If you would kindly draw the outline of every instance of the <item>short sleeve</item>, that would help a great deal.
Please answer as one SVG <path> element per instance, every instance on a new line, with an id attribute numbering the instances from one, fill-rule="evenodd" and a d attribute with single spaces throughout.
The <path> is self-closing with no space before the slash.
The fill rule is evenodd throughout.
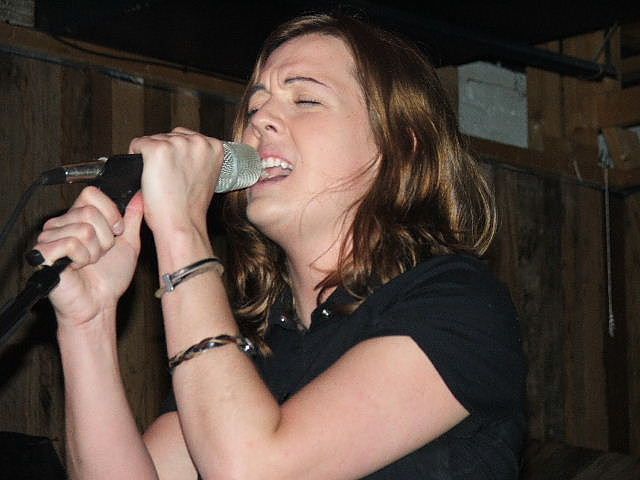
<path id="1" fill-rule="evenodd" d="M 516 312 L 506 288 L 498 282 L 479 260 L 460 256 L 449 256 L 426 262 L 382 288 L 391 288 L 388 302 L 373 311 L 367 337 L 397 335 L 410 336 L 429 358 L 453 394 L 469 412 L 492 417 L 523 409 L 525 386 L 526 367 L 520 337 L 520 329 Z"/>

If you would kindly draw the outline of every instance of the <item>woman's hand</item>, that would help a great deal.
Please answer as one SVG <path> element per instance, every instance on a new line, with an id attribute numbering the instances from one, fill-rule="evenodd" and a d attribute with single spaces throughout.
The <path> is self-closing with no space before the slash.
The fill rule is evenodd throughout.
<path id="1" fill-rule="evenodd" d="M 40 252 L 49 264 L 58 259 L 66 256 L 72 259 L 70 266 L 60 274 L 60 284 L 48 295 L 57 314 L 59 325 L 79 325 L 87 322 L 107 309 L 115 309 L 118 300 L 130 283 L 134 272 L 140 248 L 139 230 L 143 214 L 142 198 L 139 193 L 133 196 L 123 218 L 114 203 L 96 187 L 87 187 L 82 192 L 68 212 L 45 223 L 34 248 Z"/>
<path id="2" fill-rule="evenodd" d="M 145 219 L 155 236 L 168 236 L 177 231 L 186 231 L 194 229 L 206 237 L 206 216 L 220 171 L 223 157 L 223 146 L 221 141 L 183 128 L 176 128 L 170 133 L 137 138 L 130 143 L 130 153 L 142 153 L 144 160 L 144 168 L 141 182 L 144 202 Z"/>

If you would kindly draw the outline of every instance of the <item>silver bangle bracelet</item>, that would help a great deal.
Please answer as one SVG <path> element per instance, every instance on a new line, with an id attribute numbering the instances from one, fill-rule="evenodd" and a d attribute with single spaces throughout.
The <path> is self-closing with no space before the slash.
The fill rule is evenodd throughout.
<path id="1" fill-rule="evenodd" d="M 224 268 L 220 259 L 213 257 L 209 257 L 201 260 L 187 266 L 171 274 L 166 273 L 161 276 L 162 280 L 161 286 L 156 290 L 155 295 L 156 298 L 161 298 L 164 293 L 168 293 L 174 291 L 177 285 L 178 285 L 187 279 L 213 269 L 221 276 L 224 272 Z"/>

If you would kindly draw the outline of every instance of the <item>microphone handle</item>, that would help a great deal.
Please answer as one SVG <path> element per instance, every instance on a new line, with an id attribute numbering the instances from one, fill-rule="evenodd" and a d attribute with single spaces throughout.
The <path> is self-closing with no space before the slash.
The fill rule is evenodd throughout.
<path id="1" fill-rule="evenodd" d="M 123 214 L 128 203 L 141 186 L 141 180 L 143 165 L 143 158 L 141 154 L 121 154 L 110 156 L 106 162 L 102 174 L 89 184 L 99 188 L 116 203 L 121 213 Z"/>

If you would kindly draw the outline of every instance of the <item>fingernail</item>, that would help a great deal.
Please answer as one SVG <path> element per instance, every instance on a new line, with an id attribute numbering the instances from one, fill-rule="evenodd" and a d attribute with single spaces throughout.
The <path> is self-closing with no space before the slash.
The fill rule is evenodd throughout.
<path id="1" fill-rule="evenodd" d="M 121 235 L 124 231 L 124 223 L 121 221 L 119 221 L 115 223 L 112 228 L 114 234 L 117 235 Z"/>
<path id="2" fill-rule="evenodd" d="M 35 267 L 36 266 L 40 265 L 45 262 L 45 260 L 43 256 L 39 250 L 33 249 L 32 250 L 28 252 L 24 255 L 26 262 L 30 265 Z"/>

